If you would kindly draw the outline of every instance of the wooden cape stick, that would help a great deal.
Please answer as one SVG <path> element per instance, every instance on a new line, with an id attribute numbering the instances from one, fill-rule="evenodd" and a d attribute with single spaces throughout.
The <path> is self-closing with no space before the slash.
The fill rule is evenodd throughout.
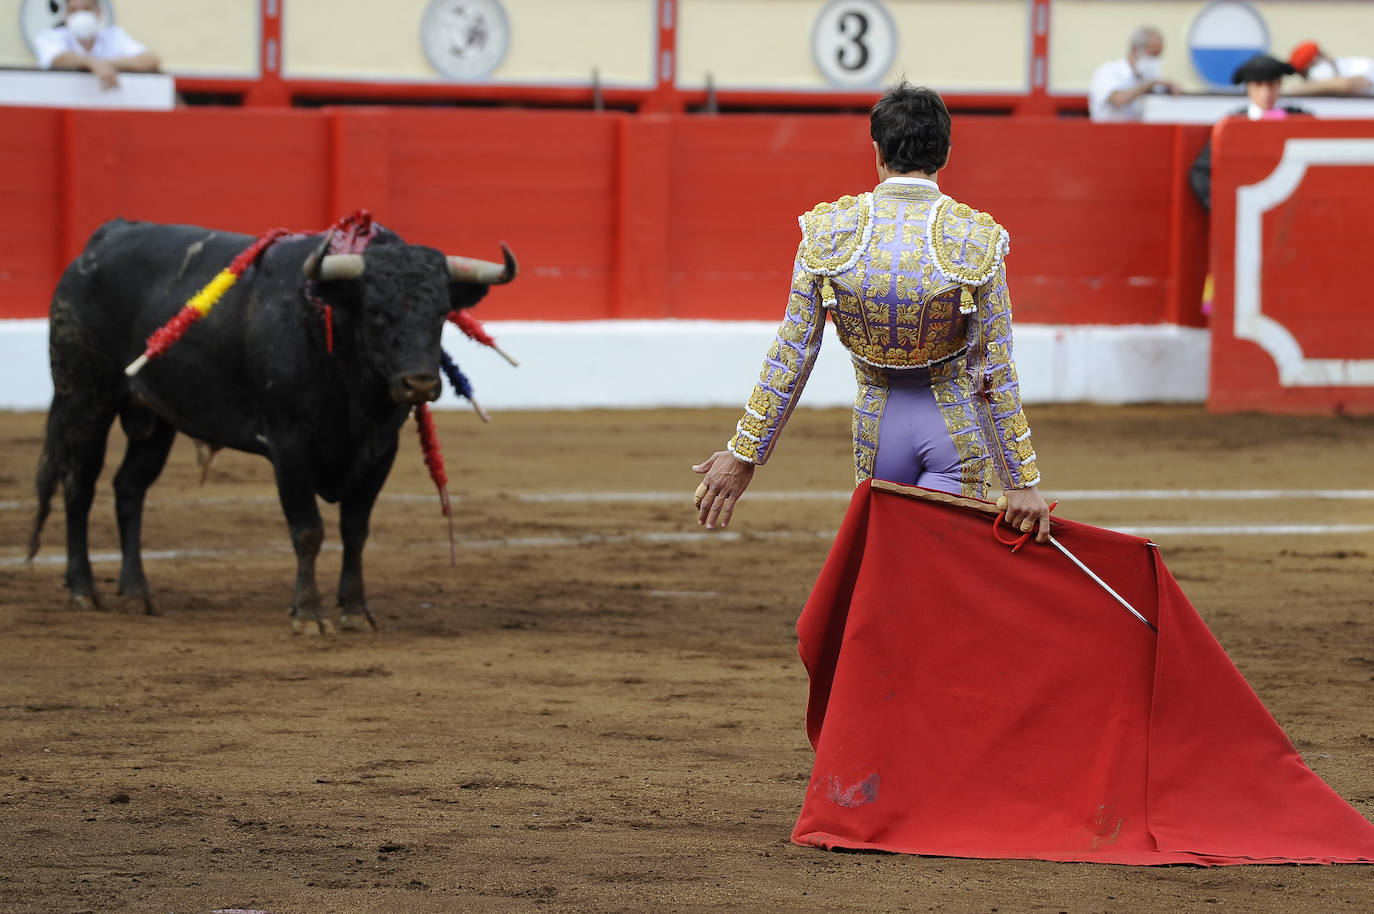
<path id="1" fill-rule="evenodd" d="M 993 516 L 1001 513 L 995 504 L 975 499 L 907 485 L 880 479 L 873 479 L 870 488 L 914 499 L 935 502 L 977 511 Z"/>

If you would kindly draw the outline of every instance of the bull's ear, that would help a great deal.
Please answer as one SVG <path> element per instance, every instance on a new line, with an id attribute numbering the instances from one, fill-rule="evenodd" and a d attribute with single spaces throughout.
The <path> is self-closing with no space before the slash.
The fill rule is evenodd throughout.
<path id="1" fill-rule="evenodd" d="M 488 292 L 490 287 L 486 284 L 481 283 L 451 282 L 448 284 L 449 292 L 450 310 L 456 311 L 476 305 Z"/>

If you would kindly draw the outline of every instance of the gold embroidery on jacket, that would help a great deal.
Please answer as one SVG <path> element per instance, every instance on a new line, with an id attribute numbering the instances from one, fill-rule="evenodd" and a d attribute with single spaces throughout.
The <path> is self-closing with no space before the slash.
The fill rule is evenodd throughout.
<path id="1" fill-rule="evenodd" d="M 982 431 L 972 412 L 972 391 L 965 358 L 959 358 L 931 368 L 932 389 L 947 431 L 959 457 L 961 494 L 967 497 L 986 498 L 994 475 Z"/>
<path id="2" fill-rule="evenodd" d="M 800 253 L 802 262 L 810 272 L 829 274 L 849 266 L 860 245 L 864 242 L 869 223 L 871 193 L 857 197 L 847 195 L 832 203 L 820 203 L 803 216 L 804 242 Z"/>
<path id="3" fill-rule="evenodd" d="M 953 280 L 972 285 L 983 285 L 996 271 L 1005 247 L 1004 229 L 985 213 L 978 212 L 945 196 L 937 205 L 930 228 L 930 250 L 940 271 Z"/>
<path id="4" fill-rule="evenodd" d="M 851 424 L 855 463 L 855 485 L 872 478 L 878 444 L 878 434 L 889 393 L 885 373 L 856 361 L 854 365 L 857 383 L 857 390 Z"/>

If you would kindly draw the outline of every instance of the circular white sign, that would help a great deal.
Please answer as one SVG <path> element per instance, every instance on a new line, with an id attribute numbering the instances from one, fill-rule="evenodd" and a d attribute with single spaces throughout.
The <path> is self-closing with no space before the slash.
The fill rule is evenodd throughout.
<path id="1" fill-rule="evenodd" d="M 503 60 L 510 43 L 510 27 L 505 11 L 499 0 L 430 0 L 421 22 L 421 42 L 429 61 L 441 74 L 452 79 L 466 80 L 483 78 L 492 72 Z"/>
<path id="2" fill-rule="evenodd" d="M 31 53 L 35 52 L 34 39 L 37 34 L 62 23 L 66 15 L 66 0 L 22 0 L 20 7 L 20 30 Z M 112 0 L 101 0 L 101 26 L 111 25 L 115 23 L 113 4 Z"/>
<path id="3" fill-rule="evenodd" d="M 1188 47 L 1195 71 L 1208 83 L 1215 87 L 1231 87 L 1234 70 L 1253 56 L 1268 51 L 1270 40 L 1267 25 L 1262 14 L 1249 3 L 1242 0 L 1213 0 L 1194 17 L 1188 32 Z"/>
<path id="4" fill-rule="evenodd" d="M 877 85 L 891 69 L 896 56 L 898 37 L 894 21 L 883 3 L 878 0 L 831 0 L 816 17 L 812 32 L 812 50 L 816 66 L 832 85 L 847 87 L 865 87 Z"/>

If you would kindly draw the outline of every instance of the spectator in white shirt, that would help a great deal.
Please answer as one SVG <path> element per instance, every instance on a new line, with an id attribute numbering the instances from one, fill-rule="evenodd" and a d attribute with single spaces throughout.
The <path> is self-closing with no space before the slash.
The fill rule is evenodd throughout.
<path id="1" fill-rule="evenodd" d="M 1178 93 L 1178 86 L 1161 77 L 1161 57 L 1164 45 L 1162 34 L 1158 29 L 1150 26 L 1141 26 L 1131 34 L 1126 57 L 1100 65 L 1092 77 L 1089 94 L 1089 111 L 1092 121 L 1115 122 L 1140 121 L 1143 110 L 1143 95 L 1154 92 Z"/>
<path id="2" fill-rule="evenodd" d="M 1304 77 L 1305 83 L 1302 87 L 1290 91 L 1289 95 L 1316 95 L 1369 96 L 1374 95 L 1374 59 L 1366 57 L 1349 57 L 1333 58 L 1322 50 L 1315 41 L 1307 41 L 1296 46 L 1290 54 L 1289 64 Z"/>
<path id="3" fill-rule="evenodd" d="M 156 72 L 160 66 L 159 58 L 117 25 L 101 25 L 101 0 L 68 0 L 66 16 L 62 25 L 41 32 L 34 37 L 35 51 L 40 68 L 60 70 L 88 70 L 98 78 L 103 88 L 110 89 L 118 86 L 118 72 Z"/>

